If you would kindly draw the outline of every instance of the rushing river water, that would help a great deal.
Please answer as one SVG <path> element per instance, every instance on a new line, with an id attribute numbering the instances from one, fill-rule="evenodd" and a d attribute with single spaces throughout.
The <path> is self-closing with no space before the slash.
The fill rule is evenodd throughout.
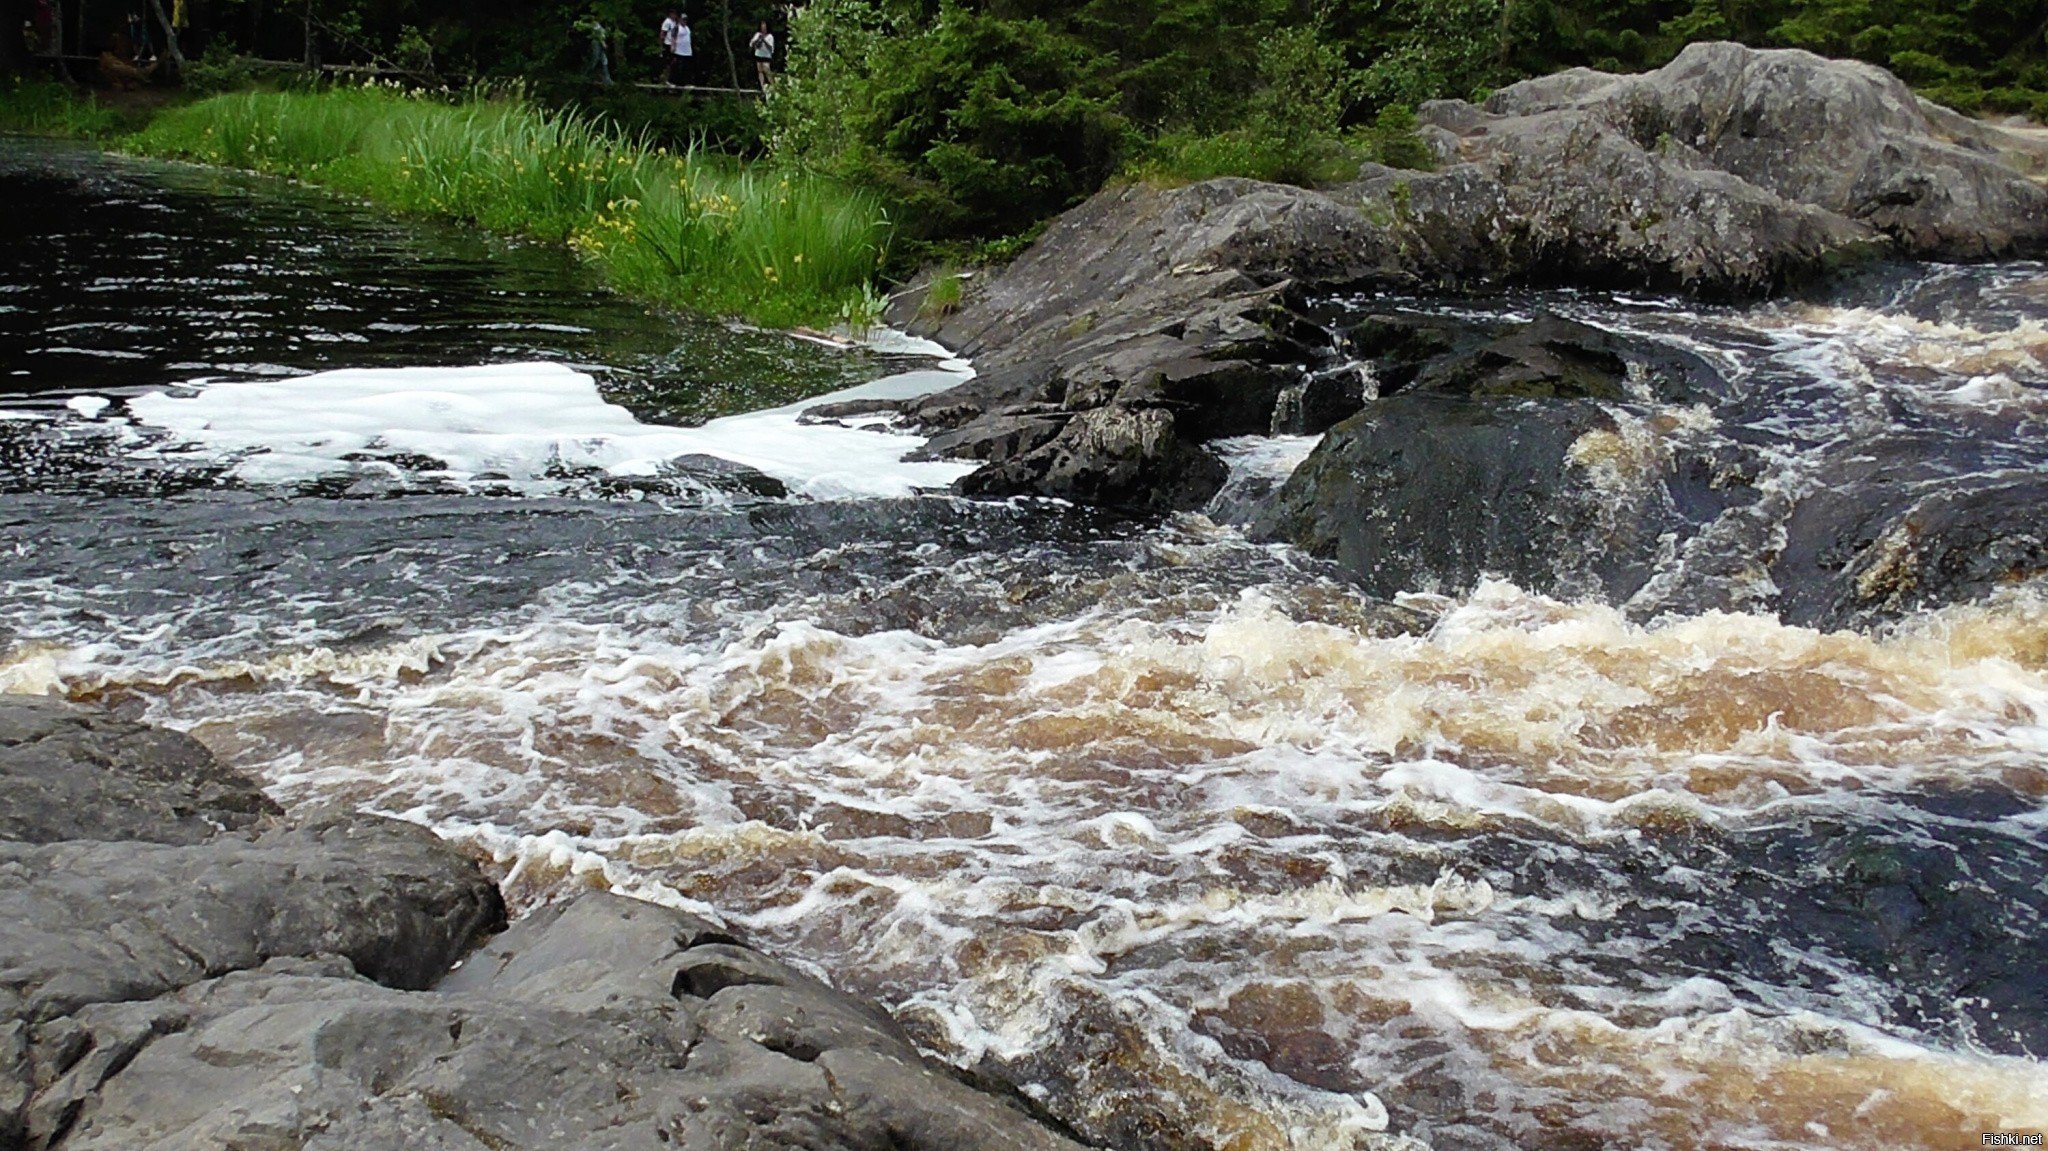
<path id="1" fill-rule="evenodd" d="M 192 733 L 291 807 L 342 802 L 425 822 L 494 863 L 517 904 L 600 884 L 703 911 L 895 1008 L 930 1051 L 1027 1094 L 1087 1139 L 1115 1148 L 1192 1148 L 1977 1147 L 1980 1132 L 2048 1126 L 2048 601 L 2024 585 L 1865 633 L 1808 631 L 1744 610 L 1754 574 L 1718 576 L 1722 611 L 1550 599 L 1495 580 L 1466 595 L 1368 602 L 1315 562 L 1195 515 L 1147 524 L 1032 501 L 980 505 L 919 493 L 959 471 L 895 464 L 903 437 L 735 413 L 850 384 L 958 366 L 654 317 L 601 295 L 558 253 L 393 222 L 292 188 L 0 141 L 0 688 L 103 702 Z M 1705 312 L 1581 294 L 1551 304 L 1790 378 L 1784 427 L 1924 426 L 1930 404 L 2034 438 L 2048 409 L 2048 277 L 2009 267 L 1912 270 L 1852 301 Z M 1306 441 L 1237 444 L 1244 483 L 1285 470 Z M 316 369 L 496 365 L 490 372 L 293 378 Z M 760 467 L 793 495 L 703 465 L 719 455 Z"/>

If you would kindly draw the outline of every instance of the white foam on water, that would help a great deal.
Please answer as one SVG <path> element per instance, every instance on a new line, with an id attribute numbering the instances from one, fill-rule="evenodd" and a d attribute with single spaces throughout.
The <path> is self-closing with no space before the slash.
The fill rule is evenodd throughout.
<path id="1" fill-rule="evenodd" d="M 1214 441 L 1210 445 L 1231 469 L 1233 478 L 1243 476 L 1284 481 L 1305 461 L 1322 439 L 1321 435 L 1234 436 Z"/>
<path id="2" fill-rule="evenodd" d="M 552 362 L 452 368 L 351 369 L 283 379 L 202 384 L 193 394 L 154 392 L 128 400 L 128 413 L 218 457 L 234 459 L 234 475 L 253 483 L 288 483 L 348 473 L 365 457 L 418 456 L 438 461 L 446 478 L 540 479 L 556 469 L 599 469 L 618 477 L 652 475 L 674 458 L 701 453 L 752 467 L 785 482 L 798 495 L 820 499 L 891 497 L 945 486 L 974 468 L 971 463 L 903 461 L 920 440 L 881 427 L 799 423 L 801 411 L 820 402 L 868 396 L 901 398 L 948 386 L 965 378 L 955 371 L 911 372 L 789 406 L 718 419 L 693 429 L 643 424 L 624 408 L 603 400 L 592 376 Z"/>
<path id="3" fill-rule="evenodd" d="M 1720 613 L 1644 626 L 1607 607 L 1563 602 L 1495 581 L 1450 601 L 1426 634 L 1382 634 L 1300 614 L 1279 586 L 1163 610 L 1157 591 L 1117 584 L 978 641 L 826 627 L 827 605 L 797 593 L 707 629 L 690 586 L 622 583 L 563 589 L 548 606 L 486 628 L 352 647 L 310 637 L 218 659 L 182 654 L 145 670 L 107 644 L 17 652 L 15 689 L 140 699 L 150 717 L 185 727 L 288 804 L 348 800 L 432 825 L 494 860 L 516 905 L 596 886 L 704 911 L 897 1007 L 927 1046 L 960 1062 L 1014 1066 L 1068 1122 L 1115 1131 L 1114 1107 L 1185 1135 L 1180 1147 L 1371 1148 L 1392 1107 L 1417 1097 L 1420 1048 L 1471 1089 L 1475 1118 L 1511 1132 L 1558 1097 L 1588 1104 L 1556 1121 L 1620 1146 L 1728 1147 L 1757 1132 L 1785 1148 L 1865 1145 L 1798 1133 L 1809 1119 L 1849 1132 L 1872 1091 L 1893 1092 L 1864 1116 L 1889 1146 L 1944 1147 L 1946 1111 L 2028 1120 L 2048 1107 L 2048 1078 L 2036 1061 L 1953 1051 L 1872 1030 L 1855 987 L 1834 987 L 1825 1017 L 1794 996 L 1763 1013 L 1714 982 L 1616 979 L 1568 962 L 1597 940 L 1582 924 L 1614 918 L 1618 887 L 1560 882 L 1516 891 L 1447 856 L 1415 874 L 1382 874 L 1374 860 L 1417 849 L 1378 827 L 1448 830 L 1541 824 L 1556 845 L 1633 835 L 1635 828 L 1739 821 L 1786 796 L 2004 776 L 2036 780 L 2048 725 L 2048 605 L 2030 594 L 1927 616 L 1875 639 Z M 1242 1055 L 1244 1035 L 1276 1054 L 1272 1066 Z M 1295 1060 L 1333 1088 L 1288 1078 Z"/>

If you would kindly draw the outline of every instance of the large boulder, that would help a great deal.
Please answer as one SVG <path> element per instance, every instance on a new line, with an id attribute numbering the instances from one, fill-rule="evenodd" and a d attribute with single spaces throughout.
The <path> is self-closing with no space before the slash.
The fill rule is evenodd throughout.
<path id="1" fill-rule="evenodd" d="M 1318 390 L 1304 366 L 1330 352 L 1330 334 L 1304 321 L 1299 305 L 1308 292 L 1342 284 L 1440 291 L 1559 282 L 1665 287 L 1721 297 L 1762 293 L 1877 255 L 1967 260 L 2038 252 L 2048 243 L 2048 190 L 2030 175 L 2045 165 L 2041 146 L 1926 103 L 1882 69 L 1796 52 L 1699 43 L 1660 70 L 1632 77 L 1579 70 L 1507 87 L 1479 106 L 1453 100 L 1426 105 L 1419 118 L 1442 169 L 1422 173 L 1369 166 L 1352 185 L 1316 191 L 1227 178 L 1169 190 L 1140 184 L 1112 187 L 1061 218 L 1031 250 L 989 282 L 970 284 L 962 307 L 940 318 L 919 315 L 920 292 L 906 293 L 890 318 L 974 357 L 982 375 L 944 394 L 885 405 L 937 440 L 933 453 L 987 463 L 960 486 L 977 494 L 1039 493 L 1152 510 L 1198 506 L 1221 483 L 1221 469 L 1191 461 L 1209 439 L 1273 431 L 1315 431 L 1356 410 L 1371 397 L 1347 386 Z M 1170 415 L 1138 454 L 1129 435 L 1064 434 L 1082 414 L 1109 407 Z M 1316 403 L 1303 419 L 1304 386 Z"/>
<path id="2" fill-rule="evenodd" d="M 1588 400 L 1495 400 L 1413 393 L 1384 399 L 1333 430 L 1265 507 L 1253 525 L 1256 535 L 1286 540 L 1335 562 L 1369 594 L 1388 598 L 1403 591 L 1463 592 L 1488 573 L 1507 577 L 1526 587 L 1569 594 L 1597 594 L 1626 598 L 1650 579 L 1659 537 L 1674 526 L 1661 462 L 1633 447 L 1606 408 Z"/>
<path id="3" fill-rule="evenodd" d="M 1364 184 L 1369 202 L 1410 242 L 1414 273 L 1438 282 L 1468 284 L 1507 278 L 1597 279 L 1729 294 L 1762 292 L 1860 256 L 1882 253 L 1937 259 L 1976 259 L 2037 251 L 2048 234 L 2048 190 L 2006 159 L 2028 144 L 1925 103 L 1892 74 L 1866 64 L 1715 42 L 1691 45 L 1666 67 L 1643 75 L 1617 76 L 1580 70 L 1512 85 L 1493 94 L 1481 109 L 1453 100 L 1425 105 L 1418 118 L 1443 141 L 1452 166 L 1426 176 L 1377 171 Z"/>
<path id="4" fill-rule="evenodd" d="M 872 1151 L 1078 1151 L 1075 1145 L 1008 1103 L 971 1088 L 927 1065 L 884 1012 L 843 995 L 682 912 L 595 892 L 535 913 L 502 935 L 429 992 L 398 992 L 359 978 L 344 961 L 288 961 L 198 984 L 165 999 L 105 1006 L 80 1018 L 79 1060 L 43 1088 L 30 1108 L 30 1145 L 80 1151 L 197 1151 L 244 1146 L 313 1151 L 400 1147 L 503 1151 L 710 1151 L 731 1148 Z"/>
<path id="5" fill-rule="evenodd" d="M 106 1005 L 146 1002 L 205 980 L 282 958 L 337 956 L 371 978 L 402 987 L 427 986 L 485 934 L 503 924 L 504 910 L 497 887 L 469 861 L 423 828 L 393 820 L 332 814 L 290 821 L 250 781 L 222 768 L 203 747 L 187 737 L 55 700 L 0 697 L 0 1074 L 0 1148 L 19 1146 L 33 1128 L 37 1095 L 82 1055 L 79 1018 Z"/>

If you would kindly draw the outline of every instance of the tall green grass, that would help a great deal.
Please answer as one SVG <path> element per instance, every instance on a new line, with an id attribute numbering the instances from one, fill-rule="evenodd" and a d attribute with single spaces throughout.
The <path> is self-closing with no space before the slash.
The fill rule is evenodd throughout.
<path id="1" fill-rule="evenodd" d="M 63 86 L 49 81 L 33 81 L 17 77 L 0 85 L 0 133 L 16 133 L 41 136 L 87 139 L 112 135 L 121 119 L 114 110 L 88 97 L 75 96 Z"/>
<path id="2" fill-rule="evenodd" d="M 450 103 L 379 87 L 229 94 L 165 111 L 125 145 L 136 152 L 284 175 L 359 196 L 401 211 L 474 223 L 492 231 L 570 243 L 626 294 L 657 303 L 776 326 L 867 323 L 877 309 L 871 280 L 886 255 L 889 221 L 874 198 L 821 178 L 745 166 L 697 151 L 672 156 L 574 112 L 547 111 L 513 98 Z"/>

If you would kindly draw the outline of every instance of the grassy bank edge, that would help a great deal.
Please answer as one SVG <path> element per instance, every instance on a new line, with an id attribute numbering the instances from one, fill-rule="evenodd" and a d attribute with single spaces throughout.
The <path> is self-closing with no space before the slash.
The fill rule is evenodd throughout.
<path id="1" fill-rule="evenodd" d="M 620 294 L 651 305 L 778 328 L 844 326 L 857 332 L 876 321 L 882 302 L 873 282 L 887 255 L 891 223 L 877 198 L 829 180 L 737 161 L 691 148 L 676 154 L 578 112 L 544 110 L 513 95 L 448 101 L 377 85 L 291 92 L 237 92 L 164 107 L 139 124 L 96 101 L 19 85 L 0 102 L 0 130 L 92 141 L 115 151 L 281 176 L 361 199 L 400 214 L 476 225 L 494 233 L 570 245 Z"/>

